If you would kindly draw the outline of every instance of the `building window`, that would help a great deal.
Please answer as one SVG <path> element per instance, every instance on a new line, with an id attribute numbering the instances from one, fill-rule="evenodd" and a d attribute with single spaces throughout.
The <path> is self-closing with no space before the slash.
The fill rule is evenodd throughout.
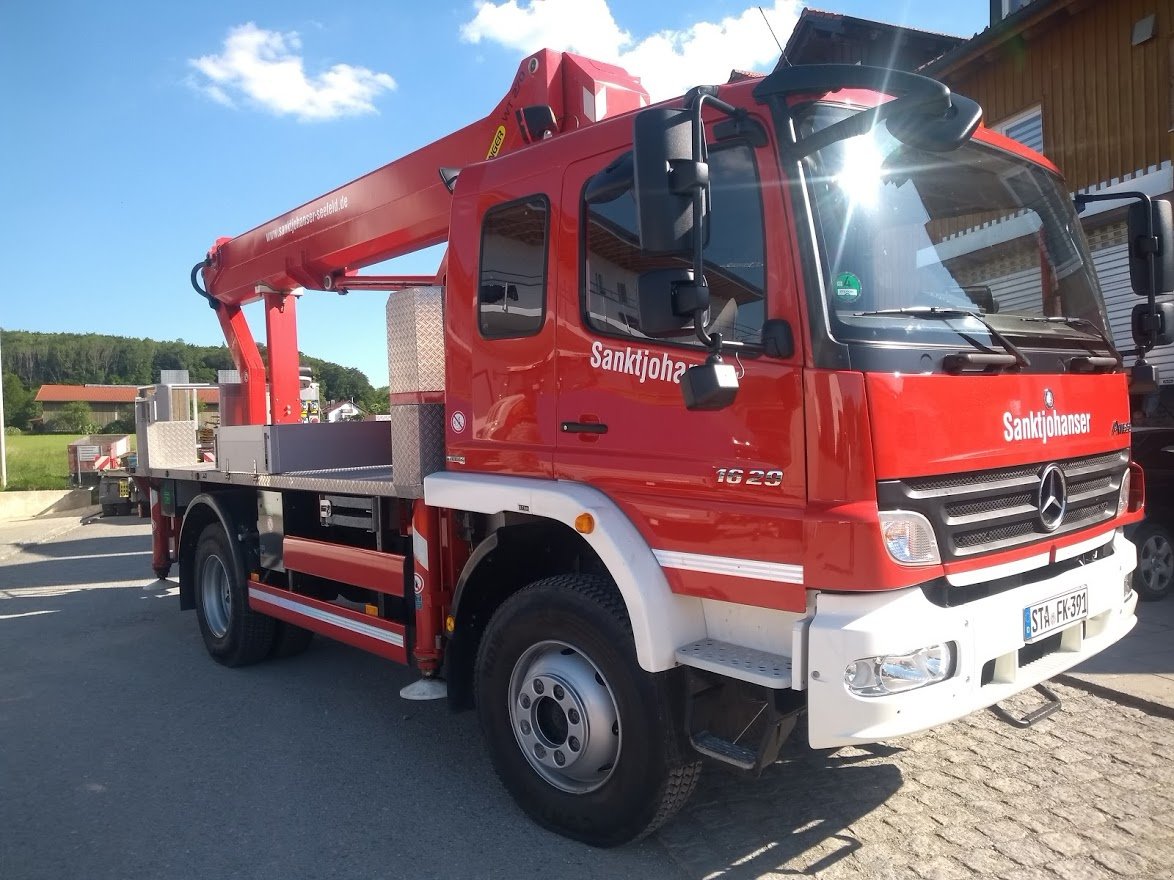
<path id="1" fill-rule="evenodd" d="M 478 294 L 479 325 L 482 335 L 493 338 L 527 336 L 539 332 L 545 316 L 548 201 L 543 197 L 534 197 L 495 207 L 486 213 L 483 223 Z"/>
<path id="2" fill-rule="evenodd" d="M 1033 0 L 1001 0 L 1002 4 L 1002 18 L 1006 18 L 1011 15 L 1017 12 L 1024 7 L 1029 5 Z"/>
<path id="3" fill-rule="evenodd" d="M 744 144 L 715 146 L 708 154 L 713 206 L 705 251 L 705 272 L 711 295 L 709 331 L 720 332 L 725 338 L 760 345 L 764 314 L 765 259 L 761 192 L 752 148 Z M 639 276 L 650 269 L 691 265 L 689 258 L 647 256 L 640 251 L 636 229 L 635 206 L 631 191 L 610 202 L 584 206 L 586 231 L 584 311 L 588 326 L 601 333 L 625 337 L 648 338 L 640 329 L 637 310 Z M 677 336 L 659 341 L 695 346 L 700 344 L 690 329 Z"/>
<path id="4" fill-rule="evenodd" d="M 991 126 L 991 129 L 1017 141 L 1040 153 L 1044 153 L 1044 144 L 1042 122 L 1042 108 L 1038 105 L 1028 110 L 1022 112 Z"/>

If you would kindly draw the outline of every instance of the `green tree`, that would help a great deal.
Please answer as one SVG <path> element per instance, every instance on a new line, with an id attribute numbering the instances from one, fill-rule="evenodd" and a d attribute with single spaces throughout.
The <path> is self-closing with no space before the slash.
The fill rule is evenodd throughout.
<path id="1" fill-rule="evenodd" d="M 3 396 L 5 421 L 6 425 L 26 430 L 30 429 L 30 422 L 36 415 L 38 406 L 35 401 L 35 395 L 27 389 L 15 373 L 5 373 L 3 379 Z"/>

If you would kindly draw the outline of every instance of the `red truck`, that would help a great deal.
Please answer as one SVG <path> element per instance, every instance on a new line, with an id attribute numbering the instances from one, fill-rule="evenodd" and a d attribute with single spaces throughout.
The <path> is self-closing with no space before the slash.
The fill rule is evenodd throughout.
<path id="1" fill-rule="evenodd" d="M 167 385 L 144 388 L 138 400 L 138 477 L 151 489 L 155 571 L 163 578 L 178 563 L 181 608 L 195 610 L 209 654 L 229 667 L 302 650 L 316 632 L 411 666 L 421 678 L 403 692 L 477 710 L 492 762 L 507 789 L 538 824 L 595 845 L 618 845 L 653 830 L 685 803 L 705 757 L 754 773 L 770 763 L 797 726 L 816 749 L 883 740 L 942 724 L 1046 681 L 1122 638 L 1135 623 L 1134 550 L 1121 531 L 1143 515 L 1142 473 L 1130 462 L 1128 376 L 1108 334 L 1104 304 L 1073 203 L 1049 160 L 981 126 L 979 106 L 920 75 L 856 66 L 779 67 L 652 106 L 639 81 L 615 66 L 544 50 L 522 61 L 509 93 L 488 117 L 210 250 L 191 277 L 218 317 L 242 377 L 217 432 L 215 462 L 197 461 L 195 428 Z M 387 291 L 391 422 L 300 424 L 295 303 L 303 291 Z M 1169 213 L 1157 205 L 1136 222 L 1139 349 L 1170 342 L 1174 308 L 1152 296 L 1173 274 Z M 357 270 L 444 241 L 448 249 L 435 277 L 363 275 Z M 255 301 L 264 309 L 268 360 L 264 364 L 240 309 Z"/>

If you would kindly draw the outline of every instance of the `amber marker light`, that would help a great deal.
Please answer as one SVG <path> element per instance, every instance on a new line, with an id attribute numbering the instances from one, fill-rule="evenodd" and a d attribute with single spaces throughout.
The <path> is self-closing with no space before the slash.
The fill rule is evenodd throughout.
<path id="1" fill-rule="evenodd" d="M 582 513 L 575 518 L 575 527 L 578 532 L 584 534 L 589 534 L 593 532 L 595 527 L 595 521 L 593 516 L 588 513 Z"/>
<path id="2" fill-rule="evenodd" d="M 445 620 L 445 629 L 447 633 L 452 634 L 455 630 L 455 619 L 452 615 L 448 615 Z"/>

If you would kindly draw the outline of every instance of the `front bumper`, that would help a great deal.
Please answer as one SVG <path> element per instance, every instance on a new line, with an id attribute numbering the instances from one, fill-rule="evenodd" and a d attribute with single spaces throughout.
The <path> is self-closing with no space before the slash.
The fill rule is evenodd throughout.
<path id="1" fill-rule="evenodd" d="M 807 653 L 806 676 L 810 745 L 819 748 L 874 742 L 931 728 L 1000 701 L 1071 668 L 1119 640 L 1135 626 L 1136 593 L 1124 594 L 1123 581 L 1136 565 L 1135 547 L 1117 530 L 1112 537 L 1114 553 L 1104 558 L 1040 581 L 954 607 L 941 607 L 930 602 L 919 587 L 895 591 L 846 594 L 819 593 L 806 635 Z M 899 694 L 867 698 L 851 693 L 844 682 L 845 666 L 864 657 L 905 653 L 940 642 L 953 642 L 956 650 L 955 672 L 948 680 Z M 1085 585 L 1088 591 L 1088 617 L 1061 630 L 1058 650 L 1020 666 L 1019 652 L 1025 645 L 1022 626 L 1024 608 Z"/>

